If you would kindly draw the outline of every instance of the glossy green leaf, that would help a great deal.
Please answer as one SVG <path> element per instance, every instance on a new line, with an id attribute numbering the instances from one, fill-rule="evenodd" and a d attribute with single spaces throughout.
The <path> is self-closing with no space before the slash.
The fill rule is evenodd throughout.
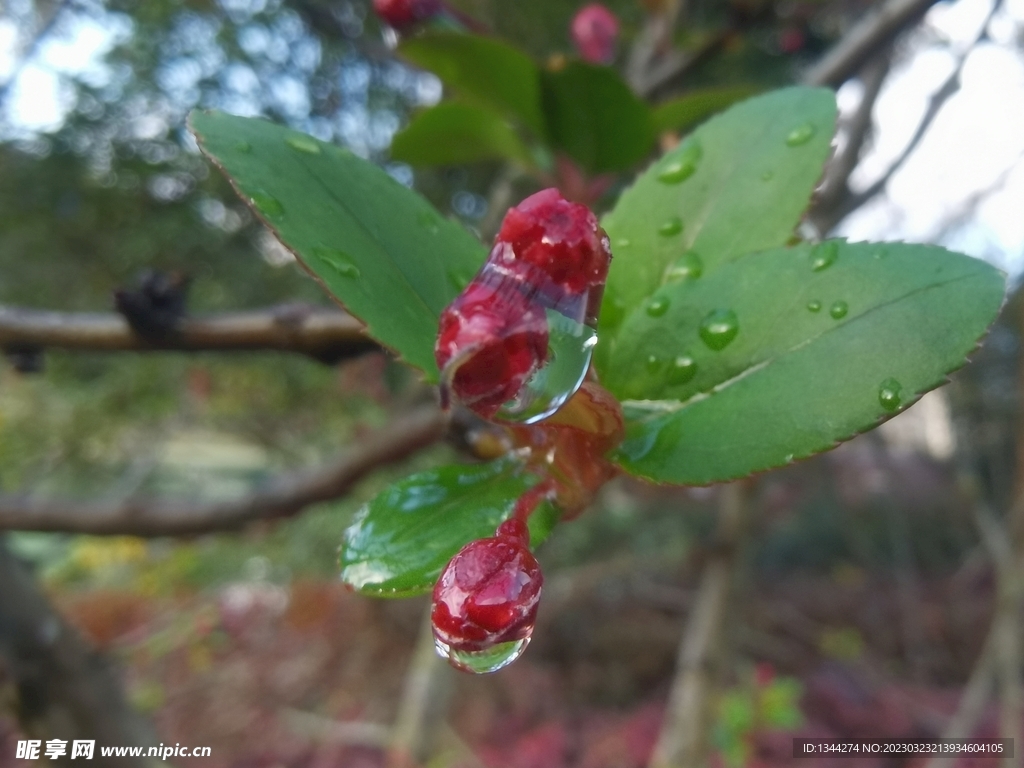
<path id="1" fill-rule="evenodd" d="M 517 49 L 496 39 L 454 32 L 437 32 L 410 38 L 400 45 L 399 52 L 406 60 L 435 74 L 447 85 L 464 98 L 490 108 L 506 117 L 520 122 L 540 138 L 546 134 L 541 108 L 539 68 L 531 58 Z"/>
<path id="2" fill-rule="evenodd" d="M 490 159 L 509 159 L 527 166 L 533 164 L 530 153 L 513 128 L 500 116 L 491 110 L 468 104 L 453 102 L 443 102 L 418 114 L 409 125 L 395 136 L 391 146 L 391 158 L 418 166 L 466 164 Z"/>
<path id="3" fill-rule="evenodd" d="M 514 460 L 500 460 L 486 464 L 448 466 L 416 474 L 394 484 L 363 507 L 344 535 L 340 558 L 342 580 L 360 592 L 381 597 L 405 597 L 429 591 L 452 556 L 468 542 L 493 535 L 498 525 L 510 516 L 518 497 L 539 481 Z M 545 503 L 530 516 L 531 545 L 536 546 L 549 534 L 558 517 L 553 505 Z"/>
<path id="4" fill-rule="evenodd" d="M 194 112 L 190 123 L 205 155 L 226 173 L 236 190 L 307 268 L 350 312 L 366 322 L 369 333 L 435 381 L 438 375 L 433 352 L 439 315 L 481 265 L 487 254 L 481 244 L 459 225 L 441 217 L 431 205 L 376 166 L 343 149 L 262 120 L 237 117 L 215 112 Z"/>
<path id="5" fill-rule="evenodd" d="M 543 103 L 552 145 L 568 154 L 587 170 L 593 173 L 624 170 L 642 160 L 652 149 L 654 134 L 650 111 L 646 104 L 637 98 L 615 71 L 610 68 L 574 61 L 555 71 L 543 71 L 542 76 Z"/>
<path id="6" fill-rule="evenodd" d="M 995 317 L 1003 299 L 1004 277 L 988 264 L 935 246 L 828 242 L 815 246 L 807 245 L 752 254 L 722 265 L 714 273 L 665 285 L 647 303 L 626 319 L 612 346 L 603 384 L 624 401 L 628 419 L 627 438 L 614 457 L 627 471 L 659 482 L 706 484 L 740 477 L 829 449 L 909 405 L 924 392 L 943 383 L 947 374 L 960 366 Z"/>
<path id="7" fill-rule="evenodd" d="M 611 240 L 613 258 L 606 290 L 600 325 L 603 337 L 607 337 L 626 314 L 648 297 L 661 283 L 669 266 L 690 250 L 699 256 L 705 274 L 746 253 L 785 245 L 791 237 L 822 174 L 823 165 L 829 155 L 836 115 L 835 95 L 827 89 L 788 88 L 750 99 L 707 121 L 675 149 L 653 164 L 621 197 L 602 223 Z M 599 366 L 603 366 L 604 352 L 600 344 L 596 351 Z"/>
<path id="8" fill-rule="evenodd" d="M 652 116 L 655 129 L 660 132 L 667 131 L 687 132 L 705 119 L 754 94 L 757 90 L 749 86 L 733 86 L 735 87 L 713 88 L 695 90 L 673 99 L 660 103 L 653 109 Z"/>

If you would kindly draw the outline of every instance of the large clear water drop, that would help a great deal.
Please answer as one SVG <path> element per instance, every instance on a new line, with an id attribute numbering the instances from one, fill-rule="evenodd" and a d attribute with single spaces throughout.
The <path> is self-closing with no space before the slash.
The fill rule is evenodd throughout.
<path id="1" fill-rule="evenodd" d="M 435 638 L 435 647 L 439 655 L 446 660 L 453 666 L 463 671 L 475 674 L 485 674 L 497 671 L 509 665 L 522 655 L 530 641 L 529 636 L 522 639 L 498 644 L 488 649 L 479 651 L 464 651 L 453 649 L 443 642 Z"/>

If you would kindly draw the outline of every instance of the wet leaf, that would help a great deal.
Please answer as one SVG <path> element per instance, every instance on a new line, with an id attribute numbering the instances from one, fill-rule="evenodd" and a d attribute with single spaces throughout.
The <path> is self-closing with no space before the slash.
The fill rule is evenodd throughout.
<path id="1" fill-rule="evenodd" d="M 404 597 L 431 591 L 444 566 L 458 550 L 471 541 L 493 535 L 498 525 L 509 517 L 519 496 L 540 480 L 513 460 L 500 460 L 486 464 L 448 466 L 414 475 L 394 484 L 363 507 L 345 534 L 340 559 L 342 580 L 362 593 L 381 597 Z M 531 545 L 536 546 L 549 534 L 557 518 L 555 508 L 545 502 L 530 517 Z"/>
<path id="2" fill-rule="evenodd" d="M 987 263 L 933 246 L 831 242 L 752 254 L 721 265 L 713 274 L 660 287 L 651 300 L 668 304 L 656 318 L 642 307 L 627 317 L 612 344 L 601 381 L 624 402 L 628 420 L 627 438 L 614 457 L 628 472 L 660 482 L 704 484 L 737 478 L 819 452 L 868 429 L 914 402 L 922 393 L 943 383 L 947 374 L 961 366 L 1000 308 L 1005 278 Z M 707 329 L 717 321 L 720 331 L 734 322 L 734 331 L 724 344 Z"/>
<path id="3" fill-rule="evenodd" d="M 704 123 L 691 136 L 652 165 L 621 197 L 602 223 L 610 237 L 614 257 L 609 276 L 600 328 L 603 337 L 614 332 L 616 322 L 656 291 L 671 264 L 691 251 L 700 257 L 705 275 L 743 254 L 787 244 L 807 206 L 829 154 L 836 116 L 835 94 L 826 89 L 788 88 L 746 100 Z"/>
<path id="4" fill-rule="evenodd" d="M 459 225 L 441 217 L 431 205 L 376 166 L 343 149 L 263 120 L 237 117 L 215 112 L 193 112 L 190 122 L 205 155 L 226 173 L 234 188 L 336 299 L 367 324 L 369 333 L 435 382 L 438 376 L 433 351 L 440 311 L 459 293 L 458 276 L 474 274 L 487 255 L 482 245 Z"/>

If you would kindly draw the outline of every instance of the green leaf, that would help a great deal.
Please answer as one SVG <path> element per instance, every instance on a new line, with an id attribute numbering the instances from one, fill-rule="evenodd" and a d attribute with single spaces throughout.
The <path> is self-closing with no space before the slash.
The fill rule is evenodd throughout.
<path id="1" fill-rule="evenodd" d="M 699 485 L 737 478 L 815 454 L 868 429 L 915 401 L 920 394 L 943 383 L 947 373 L 961 366 L 999 310 L 1004 290 L 1004 276 L 986 263 L 933 246 L 829 242 L 748 255 L 721 266 L 712 274 L 661 287 L 647 304 L 627 318 L 612 345 L 603 383 L 625 403 L 628 436 L 613 457 L 629 472 L 655 481 Z M 731 316 L 737 327 L 733 337 L 723 332 Z M 726 321 L 709 334 L 708 320 Z"/>
<path id="2" fill-rule="evenodd" d="M 505 459 L 485 464 L 448 466 L 413 475 L 391 486 L 362 508 L 345 534 L 340 559 L 342 580 L 362 593 L 383 597 L 405 597 L 429 591 L 450 559 L 468 542 L 493 535 L 498 525 L 510 516 L 519 496 L 539 482 L 539 478 L 525 470 L 520 462 Z M 557 511 L 546 501 L 530 517 L 531 546 L 537 546 L 549 534 L 557 519 Z"/>
<path id="3" fill-rule="evenodd" d="M 543 103 L 552 144 L 568 154 L 590 172 L 599 173 L 626 169 L 643 159 L 652 148 L 654 134 L 649 107 L 636 97 L 620 77 L 610 68 L 575 61 L 556 71 L 543 71 L 542 76 Z"/>
<path id="4" fill-rule="evenodd" d="M 723 110 L 737 102 L 752 96 L 758 90 L 749 86 L 736 86 L 720 88 L 709 88 L 692 91 L 684 95 L 661 103 L 653 109 L 652 117 L 655 128 L 658 132 L 670 131 L 687 132 L 699 123 L 714 114 Z"/>
<path id="5" fill-rule="evenodd" d="M 407 127 L 395 136 L 391 148 L 391 156 L 397 160 L 420 166 L 439 165 L 457 165 L 498 158 L 513 160 L 525 166 L 532 165 L 532 157 L 514 129 L 501 117 L 491 110 L 463 103 L 443 102 L 418 114 Z"/>
<path id="6" fill-rule="evenodd" d="M 539 138 L 546 134 L 541 108 L 539 68 L 531 58 L 517 49 L 495 39 L 455 32 L 440 32 L 421 35 L 404 41 L 398 49 L 400 54 L 410 62 L 434 73 L 447 85 L 465 98 L 492 109 L 504 116 L 521 122 Z"/>
<path id="7" fill-rule="evenodd" d="M 205 155 L 226 174 L 238 193 L 271 228 L 300 261 L 351 313 L 363 320 L 372 336 L 401 355 L 406 362 L 423 370 L 429 380 L 436 381 L 438 374 L 433 352 L 439 316 L 487 257 L 483 246 L 458 224 L 443 218 L 420 196 L 398 183 L 380 168 L 338 147 L 262 120 L 237 117 L 215 112 L 194 112 L 189 121 Z"/>
<path id="8" fill-rule="evenodd" d="M 606 338 L 622 318 L 658 288 L 669 265 L 691 250 L 699 256 L 705 274 L 746 253 L 787 244 L 807 205 L 829 153 L 836 115 L 835 95 L 827 89 L 788 88 L 751 99 L 706 122 L 674 150 L 655 163 L 622 196 L 602 223 L 611 239 L 613 257 L 599 326 Z M 603 370 L 603 349 L 597 346 L 598 366 Z"/>

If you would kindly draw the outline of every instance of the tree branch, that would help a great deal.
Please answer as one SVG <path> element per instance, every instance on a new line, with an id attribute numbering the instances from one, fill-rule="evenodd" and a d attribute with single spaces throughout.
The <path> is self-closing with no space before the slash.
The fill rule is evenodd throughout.
<path id="1" fill-rule="evenodd" d="M 359 439 L 358 445 L 333 464 L 316 470 L 285 474 L 236 499 L 225 501 L 169 501 L 133 497 L 111 502 L 80 502 L 68 500 L 36 499 L 26 496 L 0 494 L 0 530 L 23 530 L 111 535 L 159 536 L 190 535 L 237 529 L 255 521 L 292 516 L 310 505 L 342 497 L 360 480 L 381 467 L 401 461 L 441 438 L 445 430 L 445 416 L 433 406 L 416 411 L 371 435 Z"/>
<path id="2" fill-rule="evenodd" d="M 273 350 L 301 353 L 325 362 L 333 362 L 379 348 L 377 344 L 365 335 L 362 324 L 351 316 L 338 310 L 300 305 L 284 305 L 268 309 L 185 318 L 177 333 L 160 340 L 147 340 L 135 333 L 121 315 L 114 313 L 67 313 L 0 306 L 0 349 L 8 351 L 54 348 L 85 351 L 222 351 Z"/>
<path id="3" fill-rule="evenodd" d="M 823 236 L 835 224 L 834 211 L 849 194 L 848 180 L 859 161 L 861 152 L 871 129 L 873 109 L 891 65 L 890 51 L 886 51 L 867 63 L 860 75 L 864 90 L 860 103 L 846 125 L 846 143 L 826 167 L 824 180 L 816 195 L 815 201 L 808 217 Z"/>
<path id="4" fill-rule="evenodd" d="M 959 57 L 955 68 L 943 83 L 930 97 L 928 106 L 908 144 L 881 177 L 860 193 L 849 193 L 836 204 L 827 220 L 821 223 L 821 232 L 826 232 L 848 215 L 883 191 L 895 173 L 901 168 L 916 149 L 946 102 L 959 90 L 961 72 L 968 56 L 985 36 L 990 21 L 1001 5 L 1002 0 L 995 0 L 978 34 L 971 44 Z"/>
<path id="5" fill-rule="evenodd" d="M 129 706 L 115 670 L 109 660 L 91 648 L 83 639 L 55 610 L 24 568 L 8 551 L 0 537 L 0 666 L 4 666 L 17 691 L 17 714 L 23 728 L 34 738 L 67 740 L 69 753 L 56 765 L 76 765 L 70 761 L 71 742 L 76 739 L 97 741 L 92 765 L 142 767 L 152 763 L 145 758 L 101 756 L 99 746 L 128 746 L 151 747 L 158 743 L 157 735 L 148 721 Z"/>
<path id="6" fill-rule="evenodd" d="M 875 12 L 865 17 L 842 37 L 840 41 L 815 65 L 804 74 L 802 81 L 808 85 L 837 87 L 851 77 L 882 49 L 887 46 L 902 32 L 920 20 L 926 12 L 937 0 L 889 0 Z"/>

